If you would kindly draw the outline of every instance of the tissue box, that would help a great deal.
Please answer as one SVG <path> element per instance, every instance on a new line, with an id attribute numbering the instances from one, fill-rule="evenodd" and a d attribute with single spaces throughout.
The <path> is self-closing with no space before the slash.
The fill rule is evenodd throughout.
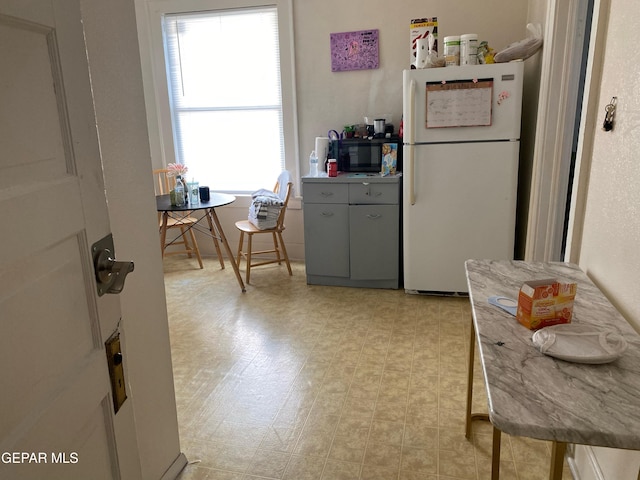
<path id="1" fill-rule="evenodd" d="M 535 330 L 552 325 L 570 323 L 573 311 L 573 305 L 577 287 L 577 283 L 566 282 L 556 279 L 541 280 L 525 282 L 519 292 L 516 318 L 522 324 L 531 330 Z"/>

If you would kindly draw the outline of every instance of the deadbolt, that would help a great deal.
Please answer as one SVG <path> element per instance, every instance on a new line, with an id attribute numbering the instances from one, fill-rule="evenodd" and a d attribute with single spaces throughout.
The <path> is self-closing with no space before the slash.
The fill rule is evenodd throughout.
<path id="1" fill-rule="evenodd" d="M 115 260 L 115 253 L 112 235 L 110 234 L 97 242 L 92 246 L 92 250 L 98 295 L 101 296 L 106 293 L 113 294 L 117 294 L 121 292 L 124 287 L 124 283 L 127 275 L 134 270 L 134 262 L 120 262 Z"/>

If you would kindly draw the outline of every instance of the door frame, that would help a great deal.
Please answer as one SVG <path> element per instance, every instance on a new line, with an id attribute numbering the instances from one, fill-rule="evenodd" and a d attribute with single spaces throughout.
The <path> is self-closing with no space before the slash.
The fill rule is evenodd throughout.
<path id="1" fill-rule="evenodd" d="M 542 59 L 541 82 L 532 172 L 530 201 L 525 252 L 525 261 L 560 261 L 562 256 L 567 196 L 571 186 L 571 206 L 568 229 L 566 258 L 577 260 L 582 229 L 582 222 L 591 152 L 591 141 L 583 135 L 585 131 L 592 131 L 595 106 L 602 62 L 602 55 L 606 23 L 602 23 L 608 9 L 608 0 L 595 0 L 586 77 L 575 171 L 572 184 L 570 177 L 571 151 L 575 128 L 577 89 L 583 52 L 582 36 L 580 32 L 584 32 L 585 11 L 589 0 L 548 0 Z"/>
<path id="2" fill-rule="evenodd" d="M 583 106 L 578 143 L 570 209 L 565 260 L 575 263 L 579 262 L 590 172 L 594 138 L 593 132 L 600 127 L 598 122 L 602 121 L 604 117 L 600 109 L 600 100 L 599 95 L 609 19 L 610 0 L 594 0 L 589 52 L 583 101 Z"/>

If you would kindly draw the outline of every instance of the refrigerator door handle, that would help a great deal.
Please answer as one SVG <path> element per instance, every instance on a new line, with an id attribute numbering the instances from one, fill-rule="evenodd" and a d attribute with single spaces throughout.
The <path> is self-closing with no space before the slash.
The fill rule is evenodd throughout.
<path id="1" fill-rule="evenodd" d="M 409 198 L 411 206 L 416 204 L 414 180 L 415 176 L 414 169 L 415 169 L 414 154 L 415 130 L 415 97 L 416 83 L 414 79 L 412 79 L 409 88 L 409 100 L 408 104 L 409 116 L 409 124 L 411 127 L 408 132 L 408 166 L 409 176 L 408 180 L 409 186 Z"/>

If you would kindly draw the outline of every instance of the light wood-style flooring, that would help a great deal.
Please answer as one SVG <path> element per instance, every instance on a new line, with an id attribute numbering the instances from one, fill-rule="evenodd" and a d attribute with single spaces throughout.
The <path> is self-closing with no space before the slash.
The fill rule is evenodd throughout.
<path id="1" fill-rule="evenodd" d="M 475 422 L 472 442 L 465 439 L 464 430 L 470 315 L 468 299 L 407 295 L 402 291 L 313 286 L 306 285 L 303 263 L 293 264 L 294 275 L 290 278 L 284 266 L 273 265 L 252 269 L 252 282 L 242 294 L 229 265 L 222 271 L 216 259 L 205 259 L 205 268 L 200 271 L 195 261 L 182 256 L 164 259 L 165 276 L 181 447 L 189 461 L 179 480 L 311 480 L 481 480 L 490 479 L 491 426 L 486 422 Z M 549 442 L 502 435 L 501 480 L 544 480 L 548 478 Z M 487 411 L 481 368 L 475 367 L 474 411 Z M 565 479 L 573 478 L 565 466 Z"/>

